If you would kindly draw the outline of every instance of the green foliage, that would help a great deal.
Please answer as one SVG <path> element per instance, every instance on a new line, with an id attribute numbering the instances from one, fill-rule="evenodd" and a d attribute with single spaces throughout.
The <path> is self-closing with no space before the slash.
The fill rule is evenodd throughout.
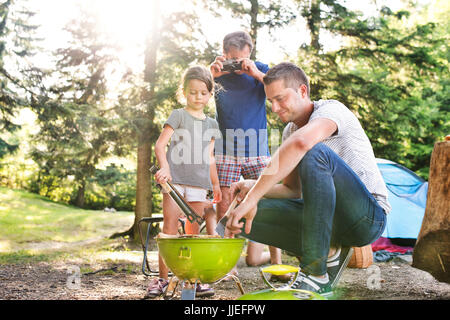
<path id="1" fill-rule="evenodd" d="M 74 204 L 81 207 L 85 207 L 85 193 L 88 188 L 89 179 L 94 176 L 97 164 L 103 159 L 115 151 L 119 153 L 122 148 L 118 147 L 114 148 L 114 142 L 121 139 L 121 134 L 117 130 L 117 124 L 122 122 L 114 118 L 105 106 L 105 99 L 107 92 L 106 70 L 115 58 L 110 52 L 112 45 L 105 43 L 101 33 L 95 28 L 96 20 L 89 12 L 82 11 L 79 19 L 69 24 L 67 28 L 72 37 L 68 47 L 57 50 L 56 54 L 58 58 L 52 77 L 57 77 L 58 81 L 45 94 L 34 101 L 33 107 L 37 112 L 41 130 L 34 137 L 36 145 L 30 156 L 38 163 L 40 168 L 38 183 L 50 189 L 55 181 L 71 178 L 76 190 L 76 196 L 71 198 Z M 95 198 L 95 192 L 90 195 L 90 201 Z"/>
<path id="2" fill-rule="evenodd" d="M 56 176 L 52 171 L 46 172 L 33 161 L 25 158 L 24 150 L 20 149 L 14 154 L 10 154 L 5 157 L 0 164 L 0 185 L 16 189 L 24 189 L 52 200 L 53 201 L 68 204 L 75 204 L 78 188 L 74 185 L 72 176 L 66 177 Z M 134 211 L 135 202 L 136 172 L 133 170 L 128 170 L 121 166 L 111 164 L 104 169 L 95 169 L 95 174 L 88 179 L 88 183 L 85 192 L 85 209 L 102 210 L 107 207 L 122 211 Z M 158 209 L 160 200 L 157 196 L 154 200 L 154 206 Z"/>
<path id="3" fill-rule="evenodd" d="M 13 132 L 21 127 L 13 121 L 17 111 L 28 103 L 25 93 L 33 92 L 26 80 L 30 77 L 30 67 L 25 59 L 35 53 L 34 44 L 36 40 L 33 34 L 38 27 L 30 24 L 29 19 L 35 14 L 24 7 L 25 1 L 19 1 L 9 0 L 0 2 L 0 133 L 7 132 Z M 7 142 L 3 136 L 0 136 L 0 158 L 16 150 L 18 146 Z M 8 61 L 8 66 L 4 63 Z"/>
<path id="4" fill-rule="evenodd" d="M 324 14 L 317 16 L 318 21 L 312 21 L 310 11 L 304 10 L 303 13 L 310 21 L 309 25 L 318 26 L 342 38 L 342 46 L 336 51 L 324 51 L 321 45 L 304 45 L 299 52 L 299 63 L 311 77 L 311 94 L 313 99 L 336 99 L 348 106 L 359 118 L 374 148 L 376 156 L 399 162 L 427 179 L 429 162 L 434 143 L 444 137 L 449 131 L 448 96 L 448 82 L 445 75 L 448 71 L 448 49 L 445 45 L 446 39 L 439 34 L 437 24 L 430 22 L 419 23 L 408 26 L 409 12 L 403 10 L 395 13 L 388 8 L 382 8 L 378 16 L 363 18 L 362 15 L 351 11 L 334 1 L 318 1 L 325 5 Z M 316 38 L 321 34 L 317 31 Z"/>
<path id="5" fill-rule="evenodd" d="M 18 147 L 18 145 L 13 145 L 9 144 L 5 141 L 1 139 L 0 140 L 0 159 L 4 157 L 7 154 L 14 152 Z"/>
<path id="6" fill-rule="evenodd" d="M 136 175 L 136 171 L 128 171 L 122 166 L 118 167 L 114 164 L 110 164 L 105 170 L 96 169 L 95 176 L 89 179 L 89 188 L 86 192 L 86 208 L 95 209 L 113 208 L 122 211 L 134 211 L 135 201 Z"/>
<path id="7" fill-rule="evenodd" d="M 21 144 L 20 148 L 13 154 L 9 154 L 4 157 L 0 163 L 0 186 L 4 186 L 16 189 L 24 189 L 48 198 L 54 201 L 67 204 L 75 202 L 78 188 L 73 182 L 73 176 L 64 177 L 56 175 L 52 170 L 47 171 L 37 163 L 27 157 L 28 152 L 25 144 Z M 106 207 L 124 211 L 133 211 L 135 203 L 136 171 L 132 170 L 128 170 L 121 166 L 110 164 L 104 169 L 95 169 L 95 174 L 88 179 L 85 198 L 85 208 L 90 209 L 99 209 L 103 210 Z M 25 141 L 29 140 L 29 135 L 21 132 L 28 129 L 28 125 L 24 125 L 22 129 L 15 134 L 19 138 Z M 154 208 L 158 208 L 160 199 L 157 196 L 154 200 Z"/>
<path id="8" fill-rule="evenodd" d="M 287 25 L 296 18 L 296 13 L 292 11 L 288 3 L 284 1 L 239 0 L 220 0 L 216 1 L 203 0 L 206 6 L 216 17 L 227 16 L 231 13 L 232 17 L 243 20 L 245 27 L 251 36 L 255 45 L 253 52 L 251 54 L 251 59 L 256 59 L 258 52 L 257 42 L 258 38 L 258 33 L 261 29 L 266 28 L 271 32 L 276 29 Z"/>

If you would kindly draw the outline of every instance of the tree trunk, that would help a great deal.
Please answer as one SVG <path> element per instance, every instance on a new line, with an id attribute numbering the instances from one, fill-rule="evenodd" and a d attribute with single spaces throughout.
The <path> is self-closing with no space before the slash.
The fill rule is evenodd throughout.
<path id="1" fill-rule="evenodd" d="M 140 231 L 138 227 L 138 223 L 142 218 L 151 216 L 152 206 L 152 200 L 151 185 L 152 177 L 149 170 L 150 169 L 151 159 L 152 142 L 144 136 L 140 137 L 137 152 L 137 176 L 136 195 L 135 218 L 133 227 L 132 236 L 135 241 L 139 240 L 139 235 Z"/>
<path id="2" fill-rule="evenodd" d="M 257 19 L 259 10 L 259 5 L 258 1 L 254 0 L 251 0 L 250 19 L 251 19 L 250 26 L 251 30 L 250 31 L 250 35 L 253 41 L 254 46 L 250 58 L 252 60 L 256 60 L 257 48 L 257 35 L 259 27 Z"/>
<path id="3" fill-rule="evenodd" d="M 311 0 L 308 14 L 307 15 L 307 25 L 310 32 L 311 40 L 310 45 L 314 50 L 317 55 L 321 49 L 320 38 L 320 31 L 322 18 L 321 17 L 320 0 Z"/>
<path id="4" fill-rule="evenodd" d="M 146 115 L 147 123 L 144 128 L 141 128 L 138 139 L 137 162 L 137 177 L 136 196 L 135 219 L 134 224 L 131 231 L 131 235 L 135 241 L 139 241 L 139 232 L 138 223 L 142 218 L 151 216 L 152 210 L 152 195 L 151 191 L 152 185 L 152 177 L 149 171 L 151 164 L 152 146 L 155 141 L 155 133 L 156 129 L 154 125 L 155 109 L 154 101 L 155 87 L 157 79 L 156 73 L 157 59 L 157 54 L 160 42 L 159 15 L 159 1 L 153 1 L 152 18 L 152 33 L 146 42 L 145 60 L 144 81 L 148 84 L 143 88 L 142 97 L 143 103 L 147 106 Z"/>
<path id="5" fill-rule="evenodd" d="M 75 201 L 75 205 L 80 208 L 84 208 L 85 202 L 85 185 L 86 185 L 85 181 L 82 181 L 82 182 L 78 189 L 77 194 Z"/>
<path id="6" fill-rule="evenodd" d="M 430 166 L 429 185 L 426 209 L 420 232 L 413 253 L 413 266 L 419 269 L 429 272 L 439 281 L 450 283 L 450 170 L 450 141 L 436 143 L 432 154 Z"/>

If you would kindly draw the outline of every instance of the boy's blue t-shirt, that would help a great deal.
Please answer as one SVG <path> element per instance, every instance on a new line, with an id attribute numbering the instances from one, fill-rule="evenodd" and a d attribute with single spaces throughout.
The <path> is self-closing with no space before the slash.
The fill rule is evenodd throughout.
<path id="1" fill-rule="evenodd" d="M 243 156 L 247 157 L 264 156 L 270 155 L 268 145 L 267 125 L 266 108 L 265 107 L 266 97 L 263 84 L 257 80 L 245 74 L 239 75 L 232 73 L 214 79 L 221 86 L 215 95 L 216 107 L 216 117 L 223 139 L 216 139 L 215 150 L 215 154 L 224 154 L 232 156 Z M 268 65 L 262 63 L 258 61 L 254 63 L 261 72 L 266 73 L 269 69 Z"/>

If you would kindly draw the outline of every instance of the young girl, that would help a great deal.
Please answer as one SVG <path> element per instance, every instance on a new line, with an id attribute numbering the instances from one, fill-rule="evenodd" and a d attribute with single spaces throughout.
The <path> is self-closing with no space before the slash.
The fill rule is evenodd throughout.
<path id="1" fill-rule="evenodd" d="M 208 234 L 214 234 L 214 230 L 216 221 L 215 212 L 211 210 L 211 205 L 206 202 L 207 192 L 212 189 L 214 196 L 213 203 L 220 202 L 222 197 L 214 157 L 214 145 L 215 137 L 219 137 L 220 133 L 218 123 L 204 114 L 204 109 L 213 93 L 214 81 L 209 70 L 201 66 L 195 66 L 188 69 L 185 73 L 180 88 L 185 100 L 185 107 L 173 111 L 165 123 L 162 131 L 155 145 L 155 153 L 161 169 L 155 174 L 155 178 L 158 183 L 171 182 L 198 215 L 204 216 Z M 169 194 L 163 192 L 163 212 L 164 220 L 162 233 L 176 235 L 178 231 L 178 219 L 184 215 L 181 210 Z M 168 284 L 168 269 L 159 255 L 159 279 L 153 279 L 147 291 L 147 297 L 153 298 L 162 295 Z M 197 286 L 197 296 L 204 296 L 213 295 L 214 291 L 207 284 L 201 284 Z M 199 234 L 199 224 L 186 221 L 185 231 L 189 234 Z M 168 150 L 165 149 L 171 139 Z"/>

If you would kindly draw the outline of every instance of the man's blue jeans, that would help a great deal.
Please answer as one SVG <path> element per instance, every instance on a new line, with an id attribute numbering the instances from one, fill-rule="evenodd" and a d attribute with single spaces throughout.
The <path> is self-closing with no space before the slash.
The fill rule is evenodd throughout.
<path id="1" fill-rule="evenodd" d="M 292 253 L 300 258 L 300 267 L 304 272 L 315 275 L 322 275 L 326 273 L 326 262 L 330 246 L 353 246 L 360 247 L 374 242 L 384 231 L 386 219 L 385 212 L 352 169 L 333 151 L 323 144 L 319 143 L 307 152 L 297 167 L 301 178 L 302 185 L 303 199 L 263 199 L 259 202 L 257 214 L 253 222 L 250 234 L 240 233 L 245 237 L 255 241 L 280 248 Z"/>

